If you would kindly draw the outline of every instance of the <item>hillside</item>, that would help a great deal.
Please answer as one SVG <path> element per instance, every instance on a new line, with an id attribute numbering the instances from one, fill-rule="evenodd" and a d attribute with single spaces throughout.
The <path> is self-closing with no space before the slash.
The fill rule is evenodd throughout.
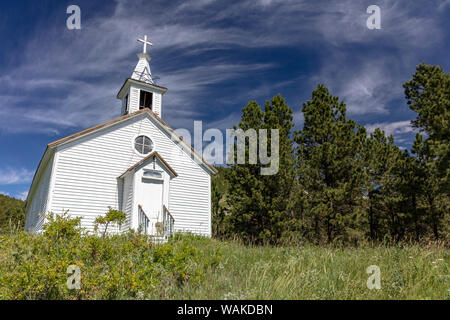
<path id="1" fill-rule="evenodd" d="M 132 233 L 103 239 L 93 236 L 79 236 L 70 232 L 64 237 L 54 229 L 41 236 L 21 234 L 0 237 L 0 299 L 450 299 L 448 278 L 450 257 L 449 250 L 435 244 L 427 246 L 406 245 L 351 248 L 338 248 L 313 246 L 257 247 L 245 246 L 237 242 L 222 242 L 217 240 L 183 235 L 164 245 L 154 245 L 144 237 Z M 69 290 L 66 285 L 68 279 L 67 270 L 69 265 L 79 266 L 81 278 L 80 288 Z M 368 290 L 366 283 L 370 275 L 365 270 L 372 265 L 379 266 L 381 289 Z"/>
<path id="2" fill-rule="evenodd" d="M 21 200 L 17 199 L 1 194 L 0 195 L 0 233 L 5 232 L 13 228 L 23 228 L 25 220 L 25 214 L 23 209 L 25 204 L 25 202 Z"/>

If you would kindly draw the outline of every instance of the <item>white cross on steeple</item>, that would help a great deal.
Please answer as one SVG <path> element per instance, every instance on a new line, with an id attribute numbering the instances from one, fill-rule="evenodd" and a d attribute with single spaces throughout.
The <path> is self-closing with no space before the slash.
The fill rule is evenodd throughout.
<path id="1" fill-rule="evenodd" d="M 144 39 L 137 39 L 138 42 L 142 42 L 144 44 L 143 49 L 143 50 L 144 55 L 147 51 L 147 45 L 153 46 L 152 45 L 152 43 L 148 41 L 147 40 L 147 34 L 146 36 L 145 34 Z"/>

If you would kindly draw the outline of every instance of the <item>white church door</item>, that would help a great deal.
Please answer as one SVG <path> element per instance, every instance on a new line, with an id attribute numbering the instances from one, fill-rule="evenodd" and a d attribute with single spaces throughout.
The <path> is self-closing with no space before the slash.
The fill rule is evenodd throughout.
<path id="1" fill-rule="evenodd" d="M 159 221 L 162 221 L 163 185 L 163 180 L 155 180 L 146 178 L 142 178 L 141 185 L 140 199 L 142 203 L 142 207 L 145 213 L 146 213 L 150 220 L 148 234 L 156 234 L 155 224 Z"/>

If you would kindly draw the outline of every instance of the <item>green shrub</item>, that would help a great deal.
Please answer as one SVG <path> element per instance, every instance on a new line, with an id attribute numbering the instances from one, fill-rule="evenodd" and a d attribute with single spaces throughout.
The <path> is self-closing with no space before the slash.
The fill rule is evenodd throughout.
<path id="1" fill-rule="evenodd" d="M 168 288 L 180 288 L 188 283 L 195 286 L 201 284 L 205 274 L 214 264 L 210 262 L 220 258 L 207 256 L 190 241 L 179 240 L 164 244 L 154 244 L 149 237 L 132 232 L 103 238 L 85 233 L 79 226 L 79 219 L 72 219 L 65 214 L 61 216 L 48 215 L 43 235 L 33 235 L 22 232 L 0 237 L 0 299 L 129 299 L 166 298 Z M 71 265 L 79 266 L 81 270 L 81 289 L 68 289 L 66 284 L 68 279 L 67 268 Z"/>
<path id="2" fill-rule="evenodd" d="M 108 211 L 105 216 L 100 216 L 95 219 L 95 228 L 96 232 L 98 229 L 98 225 L 104 225 L 102 236 L 104 238 L 107 232 L 108 227 L 111 223 L 115 223 L 120 226 L 125 222 L 126 218 L 126 214 L 118 210 L 112 209 L 110 206 Z"/>
<path id="3" fill-rule="evenodd" d="M 71 218 L 68 214 L 68 210 L 61 215 L 50 213 L 44 216 L 47 220 L 43 227 L 44 232 L 43 235 L 54 240 L 63 239 L 70 239 L 81 236 L 82 229 L 81 228 L 81 218 Z"/>

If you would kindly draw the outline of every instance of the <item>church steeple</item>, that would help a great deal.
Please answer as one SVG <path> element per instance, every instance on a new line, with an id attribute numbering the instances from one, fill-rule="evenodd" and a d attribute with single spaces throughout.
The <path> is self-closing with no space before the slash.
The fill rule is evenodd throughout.
<path id="1" fill-rule="evenodd" d="M 147 52 L 147 45 L 153 46 L 153 44 L 147 40 L 147 35 L 142 39 L 138 39 L 138 41 L 143 43 L 143 52 L 138 54 L 139 60 L 130 78 L 127 79 L 117 95 L 118 99 L 122 100 L 122 115 L 128 114 L 144 108 L 149 108 L 159 116 L 161 117 L 162 113 L 162 96 L 168 89 L 157 85 L 156 85 L 153 80 L 149 63 L 151 59 L 150 55 Z"/>
<path id="2" fill-rule="evenodd" d="M 151 57 L 150 56 L 147 52 L 147 45 L 148 45 L 152 46 L 153 44 L 147 40 L 147 36 L 145 34 L 144 39 L 140 39 L 136 40 L 143 43 L 143 52 L 138 54 L 139 61 L 132 75 L 132 79 L 134 79 L 145 82 L 153 84 L 153 82 L 150 68 L 149 63 L 151 61 Z"/>
<path id="3" fill-rule="evenodd" d="M 137 80 L 152 84 L 153 84 L 153 81 L 151 72 L 149 62 L 151 59 L 149 55 L 145 53 L 139 53 L 138 56 L 139 60 L 132 74 L 131 78 Z"/>

